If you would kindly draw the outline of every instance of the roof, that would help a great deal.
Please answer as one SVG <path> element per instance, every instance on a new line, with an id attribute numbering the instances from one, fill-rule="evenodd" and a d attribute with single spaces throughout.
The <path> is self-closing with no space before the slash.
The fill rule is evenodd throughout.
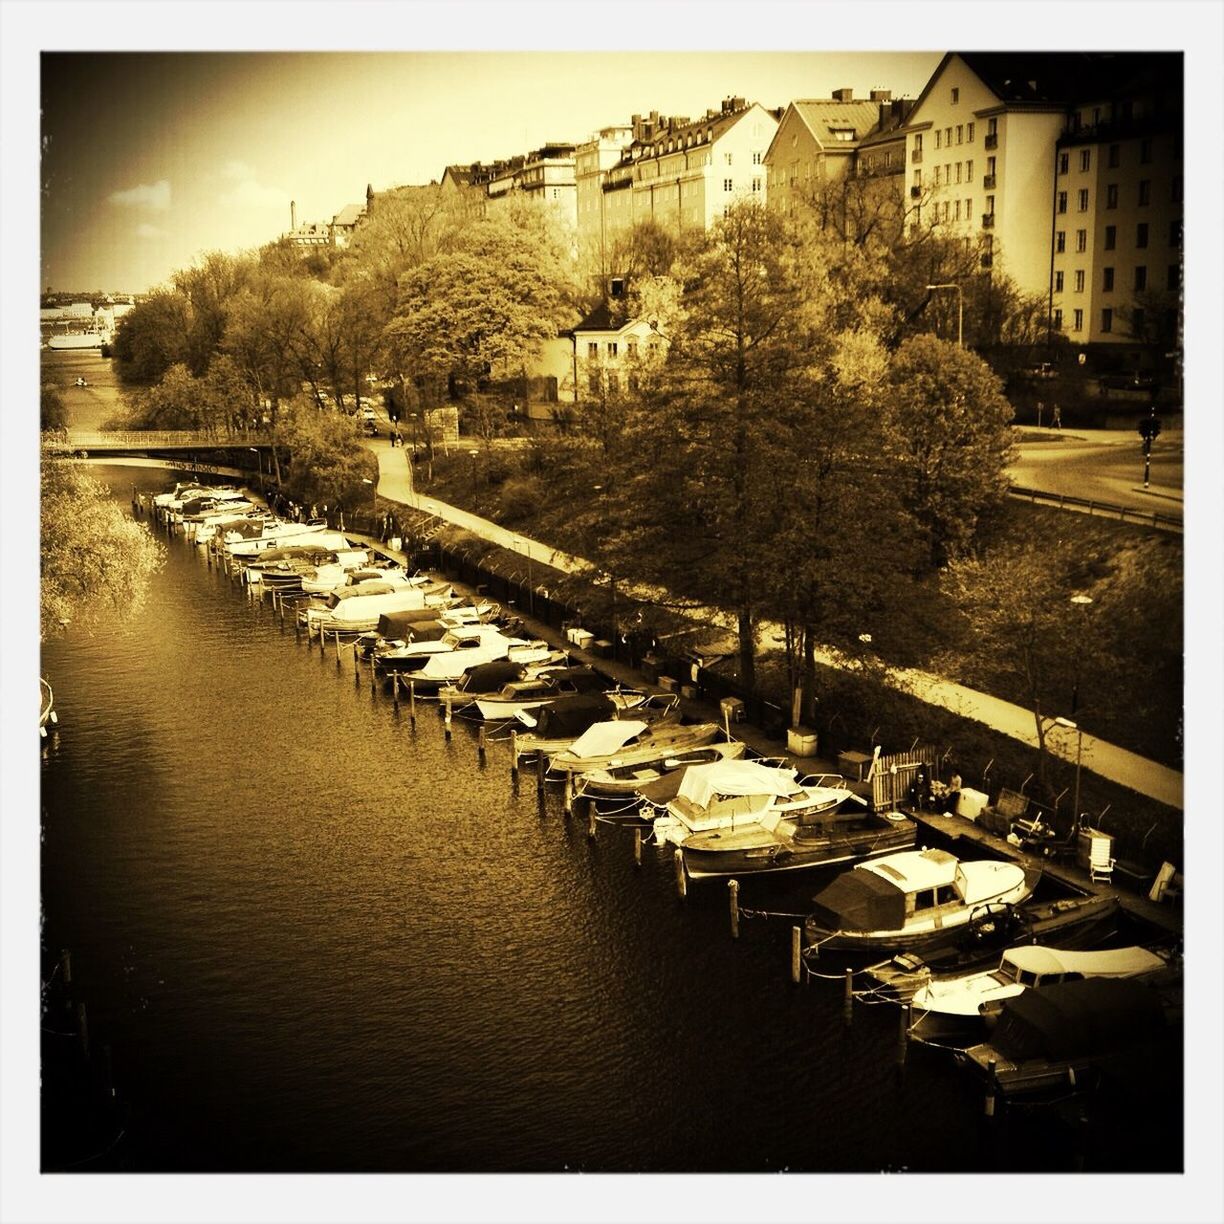
<path id="1" fill-rule="evenodd" d="M 349 203 L 333 218 L 333 224 L 337 226 L 354 226 L 365 211 L 365 206 L 361 204 L 353 204 Z"/>
<path id="2" fill-rule="evenodd" d="M 647 723 L 634 720 L 617 720 L 606 722 L 596 723 L 583 732 L 571 747 L 571 753 L 576 757 L 598 756 L 607 755 L 620 749 L 634 737 L 647 729 Z"/>
<path id="3" fill-rule="evenodd" d="M 908 892 L 950 883 L 955 877 L 958 860 L 952 855 L 937 848 L 918 851 L 909 851 L 887 856 L 857 867 L 856 871 L 869 872 L 889 882 L 895 887 Z"/>
<path id="4" fill-rule="evenodd" d="M 854 129 L 854 140 L 860 140 L 879 125 L 880 102 L 865 100 L 844 102 L 833 99 L 801 99 L 791 102 L 790 106 L 820 144 L 824 146 L 831 143 L 835 146 L 849 142 L 833 141 L 831 135 L 833 129 Z"/>
<path id="5" fill-rule="evenodd" d="M 1070 951 L 1036 945 L 1015 947 L 1004 954 L 1003 960 L 1012 964 L 1022 971 L 1039 975 L 1062 973 L 1108 976 L 1129 976 L 1161 969 L 1166 963 L 1162 957 L 1142 947 L 1132 947 L 1091 951 Z"/>
<path id="6" fill-rule="evenodd" d="M 699 136 L 701 144 L 715 142 L 760 103 L 753 102 L 738 110 L 705 116 L 692 122 L 673 128 L 666 128 L 644 141 L 634 141 L 613 169 L 632 164 L 644 159 L 666 154 L 668 142 L 685 141 L 689 135 Z M 708 142 L 704 135 L 709 131 Z"/>

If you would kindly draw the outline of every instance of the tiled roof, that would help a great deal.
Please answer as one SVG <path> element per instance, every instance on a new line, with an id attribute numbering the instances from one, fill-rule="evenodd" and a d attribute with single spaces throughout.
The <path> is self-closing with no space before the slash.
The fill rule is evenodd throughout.
<path id="1" fill-rule="evenodd" d="M 589 314 L 572 329 L 574 332 L 618 330 L 623 324 L 614 322 L 609 304 L 605 301 L 596 306 Z"/>
<path id="2" fill-rule="evenodd" d="M 854 129 L 854 140 L 860 140 L 878 126 L 880 103 L 868 100 L 843 102 L 830 99 L 800 99 L 792 102 L 791 106 L 821 145 L 826 147 L 846 142 L 835 141 L 830 133 L 832 129 Z"/>
<path id="3" fill-rule="evenodd" d="M 364 211 L 364 205 L 348 204 L 334 217 L 333 224 L 337 226 L 354 226 Z"/>
<path id="4" fill-rule="evenodd" d="M 748 102 L 744 109 L 728 113 L 720 113 L 715 116 L 707 116 L 679 127 L 663 130 L 646 141 L 635 141 L 616 165 L 621 166 L 666 153 L 668 142 L 686 141 L 689 135 L 699 136 L 705 143 L 705 132 L 710 131 L 710 142 L 716 141 L 757 104 Z"/>

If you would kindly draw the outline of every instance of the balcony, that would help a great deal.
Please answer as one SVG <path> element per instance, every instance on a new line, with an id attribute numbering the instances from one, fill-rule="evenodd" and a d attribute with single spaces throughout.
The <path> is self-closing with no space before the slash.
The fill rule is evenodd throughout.
<path id="1" fill-rule="evenodd" d="M 997 134 L 987 134 L 984 141 L 986 150 L 992 150 L 998 148 L 998 138 Z"/>
<path id="2" fill-rule="evenodd" d="M 923 160 L 923 150 L 916 148 L 911 152 L 910 159 L 913 164 L 921 164 Z"/>
<path id="3" fill-rule="evenodd" d="M 913 199 L 920 199 L 922 192 L 922 188 L 918 185 L 914 185 L 910 187 L 910 197 Z"/>
<path id="4" fill-rule="evenodd" d="M 995 190 L 996 186 L 996 175 L 992 174 L 984 175 L 982 182 L 985 191 Z"/>
<path id="5" fill-rule="evenodd" d="M 995 220 L 995 214 L 991 212 L 982 214 L 981 224 L 983 229 L 990 229 L 994 228 Z"/>

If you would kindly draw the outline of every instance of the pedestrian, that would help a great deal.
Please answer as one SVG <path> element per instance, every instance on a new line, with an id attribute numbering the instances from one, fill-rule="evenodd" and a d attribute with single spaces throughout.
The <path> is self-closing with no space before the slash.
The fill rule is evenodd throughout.
<path id="1" fill-rule="evenodd" d="M 1051 427 L 1061 430 L 1062 426 L 1061 421 L 1061 408 L 1059 404 L 1055 403 L 1052 410 L 1052 414 Z"/>
<path id="2" fill-rule="evenodd" d="M 959 800 L 962 787 L 962 778 L 958 773 L 954 772 L 949 779 L 947 792 L 944 798 L 944 812 L 948 815 L 954 815 Z"/>

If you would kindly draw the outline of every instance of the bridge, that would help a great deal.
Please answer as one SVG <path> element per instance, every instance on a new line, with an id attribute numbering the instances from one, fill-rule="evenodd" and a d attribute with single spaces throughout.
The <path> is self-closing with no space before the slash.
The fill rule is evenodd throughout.
<path id="1" fill-rule="evenodd" d="M 206 431 L 97 431 L 65 430 L 58 435 L 48 434 L 43 436 L 44 444 L 51 450 L 66 454 L 133 453 L 154 454 L 170 452 L 231 451 L 264 450 L 273 444 L 273 436 L 264 430 L 237 434 L 210 433 Z"/>

